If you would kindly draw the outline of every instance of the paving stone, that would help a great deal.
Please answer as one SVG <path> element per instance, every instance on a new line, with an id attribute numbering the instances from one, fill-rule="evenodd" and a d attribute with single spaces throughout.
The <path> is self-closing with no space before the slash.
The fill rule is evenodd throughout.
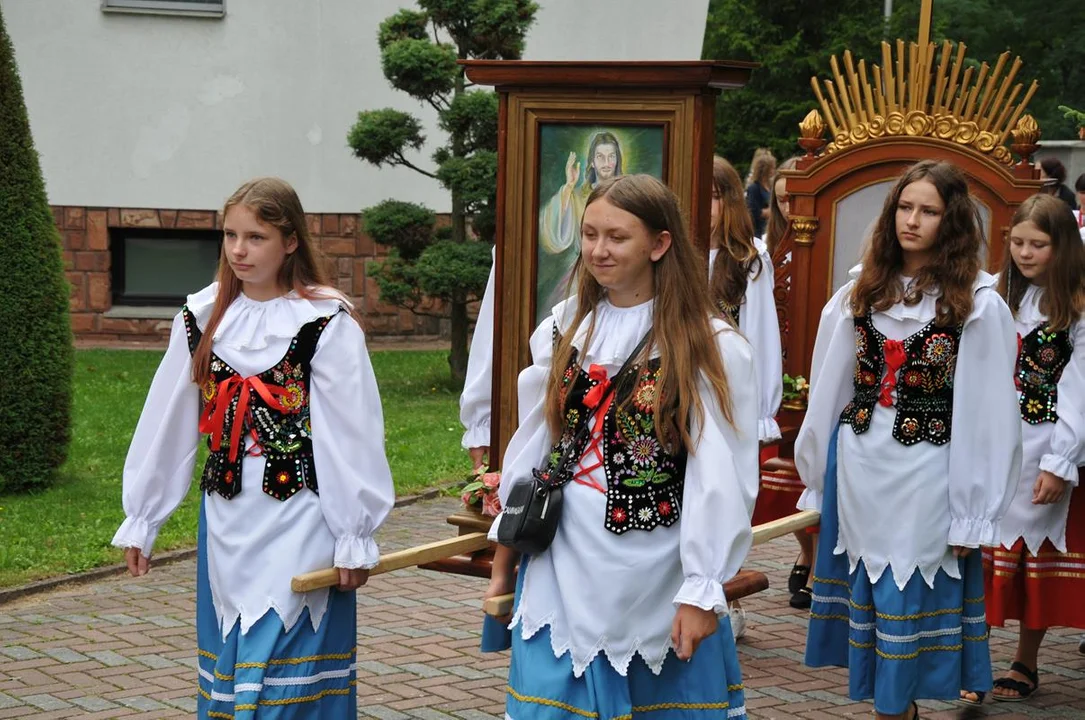
<path id="1" fill-rule="evenodd" d="M 150 698 L 142 696 L 134 696 L 136 697 L 122 698 L 118 701 L 125 706 L 134 709 L 149 712 L 159 710 L 167 709 L 167 706 L 160 702 Z"/>
<path id="2" fill-rule="evenodd" d="M 846 696 L 822 690 L 814 690 L 803 693 L 807 698 L 818 700 L 831 703 L 835 705 L 847 705 L 853 702 Z"/>
<path id="3" fill-rule="evenodd" d="M 78 706 L 83 709 L 92 712 L 99 712 L 116 709 L 119 705 L 103 698 L 97 697 L 81 697 L 71 699 L 71 703 Z"/>
<path id="4" fill-rule="evenodd" d="M 180 697 L 166 700 L 165 702 L 170 705 L 177 708 L 193 714 L 197 711 L 198 703 L 195 697 Z"/>
<path id="5" fill-rule="evenodd" d="M 105 614 L 97 616 L 102 620 L 115 624 L 124 626 L 129 625 L 142 623 L 144 620 L 124 614 Z"/>
<path id="6" fill-rule="evenodd" d="M 760 692 L 771 697 L 791 703 L 801 703 L 807 700 L 803 695 L 777 687 L 770 686 L 759 688 Z"/>
<path id="7" fill-rule="evenodd" d="M 410 715 L 421 720 L 453 720 L 453 716 L 447 714 L 430 708 L 416 708 L 405 711 Z"/>
<path id="8" fill-rule="evenodd" d="M 122 656 L 112 651 L 94 651 L 86 653 L 88 656 L 108 667 L 113 667 L 125 665 L 131 662 L 128 658 Z"/>
<path id="9" fill-rule="evenodd" d="M 143 655 L 131 655 L 130 659 L 156 670 L 174 667 L 176 663 L 173 661 L 159 655 L 151 654 L 145 654 Z"/>
<path id="10" fill-rule="evenodd" d="M 64 615 L 59 615 L 58 618 L 70 623 L 84 625 L 90 625 L 96 622 L 96 618 L 87 615 L 71 614 Z"/>
<path id="11" fill-rule="evenodd" d="M 25 703 L 21 700 L 0 692 L 0 709 L 5 709 L 19 707 L 24 707 Z"/>
<path id="12" fill-rule="evenodd" d="M 68 648 L 52 648 L 43 650 L 45 654 L 63 663 L 68 663 L 85 662 L 90 658 L 82 654 Z"/>
<path id="13" fill-rule="evenodd" d="M 503 715 L 494 715 L 471 709 L 455 711 L 453 714 L 464 720 L 502 720 Z"/>
<path id="14" fill-rule="evenodd" d="M 411 716 L 382 705 L 368 705 L 370 706 L 359 707 L 359 717 L 368 718 L 376 718 L 379 720 L 410 720 Z"/>
<path id="15" fill-rule="evenodd" d="M 397 666 L 403 670 L 418 675 L 424 678 L 440 677 L 446 674 L 444 671 L 421 663 L 410 663 Z"/>
<path id="16" fill-rule="evenodd" d="M 485 678 L 489 675 L 488 674 L 475 669 L 464 666 L 451 666 L 444 668 L 446 671 L 468 680 L 477 680 Z"/>
<path id="17" fill-rule="evenodd" d="M 7 646 L 9 647 L 0 648 L 0 652 L 15 660 L 20 661 L 35 659 L 42 657 L 42 654 L 32 649 L 21 646 Z"/>
<path id="18" fill-rule="evenodd" d="M 25 695 L 22 699 L 25 703 L 33 706 L 43 711 L 56 711 L 71 708 L 71 704 L 52 695 L 48 694 Z"/>
<path id="19" fill-rule="evenodd" d="M 376 661 L 366 661 L 357 663 L 358 669 L 378 675 L 389 675 L 398 672 L 397 668 L 392 667 L 384 663 Z"/>
<path id="20" fill-rule="evenodd" d="M 173 618 L 161 615 L 156 615 L 145 618 L 145 620 L 159 627 L 171 628 L 183 627 L 190 623 Z"/>
<path id="21" fill-rule="evenodd" d="M 385 637 L 392 634 L 383 629 L 367 626 L 358 626 L 357 629 L 358 634 L 367 637 Z"/>

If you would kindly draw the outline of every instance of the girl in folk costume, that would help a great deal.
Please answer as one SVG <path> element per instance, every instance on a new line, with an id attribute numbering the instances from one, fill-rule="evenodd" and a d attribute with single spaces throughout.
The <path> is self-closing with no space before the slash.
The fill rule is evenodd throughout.
<path id="1" fill-rule="evenodd" d="M 1000 547 L 985 552 L 988 623 L 1001 627 L 1008 618 L 1021 621 L 1017 651 L 1009 675 L 995 681 L 993 695 L 997 701 L 1020 701 L 1036 690 L 1038 652 L 1048 626 L 1085 627 L 1085 495 L 1080 487 L 1081 465 L 1085 464 L 1085 253 L 1072 214 L 1060 199 L 1039 194 L 1024 202 L 1015 214 L 998 289 L 1014 314 L 1019 343 L 1016 373 L 1023 447 L 1020 480 L 1013 500 L 999 527 Z M 975 693 L 967 695 L 969 700 L 982 701 Z"/>
<path id="2" fill-rule="evenodd" d="M 792 514 L 804 487 L 790 470 L 782 471 L 763 469 L 760 490 L 753 520 L 754 526 Z M 778 248 L 788 227 L 790 205 L 785 180 L 780 171 L 794 169 L 799 158 L 791 157 L 781 162 L 773 179 L 770 205 L 771 209 L 764 238 L 769 257 L 789 264 L 791 260 L 791 252 L 777 253 Z M 809 609 L 813 592 L 809 585 L 810 570 L 815 556 L 817 532 L 817 527 L 798 531 L 794 534 L 800 546 L 800 554 L 793 567 L 788 579 L 788 589 L 791 594 L 789 605 L 797 609 Z M 775 456 L 774 448 L 768 448 L 761 453 L 764 461 L 766 455 Z M 790 288 L 790 275 L 785 280 L 786 287 Z M 785 352 L 781 348 L 781 356 L 785 358 Z"/>
<path id="3" fill-rule="evenodd" d="M 343 296 L 328 285 L 295 191 L 281 179 L 263 178 L 245 184 L 225 203 L 223 245 L 216 282 L 191 296 L 174 321 L 169 347 L 153 381 L 124 468 L 123 506 L 127 517 L 112 542 L 123 549 L 132 575 L 146 574 L 157 531 L 187 494 L 201 433 L 207 434 L 210 453 L 203 471 L 197 578 L 197 627 L 199 678 L 198 717 L 269 718 L 355 717 L 355 592 L 380 557 L 373 535 L 391 509 L 394 493 L 384 449 L 381 406 L 362 331 Z M 340 568 L 339 588 L 299 594 L 290 591 L 291 576 L 329 566 Z"/>
<path id="4" fill-rule="evenodd" d="M 492 383 L 493 379 L 493 337 L 495 321 L 494 297 L 496 261 L 494 260 L 479 308 L 471 343 L 465 380 L 459 403 L 461 423 L 465 430 L 462 440 L 462 447 L 468 451 L 472 464 L 472 468 L 476 470 L 489 464 L 489 457 Z"/>
<path id="5" fill-rule="evenodd" d="M 1012 375 L 1016 351 L 1012 315 L 994 288 L 995 278 L 980 270 L 981 237 L 977 212 L 962 172 L 946 162 L 923 161 L 910 168 L 889 193 L 857 277 L 835 294 L 823 311 L 815 346 L 808 410 L 794 448 L 797 468 L 807 488 L 798 506 L 823 511 L 806 654 L 808 666 L 848 666 L 851 699 L 873 699 L 878 719 L 918 717 L 917 698 L 956 699 L 961 687 L 986 691 L 992 684 L 984 611 L 981 554 L 974 549 L 997 543 L 997 525 L 1013 495 L 1019 471 L 1021 434 Z"/>
<path id="6" fill-rule="evenodd" d="M 533 364 L 521 373 L 518 386 L 521 421 L 505 453 L 500 494 L 506 514 L 511 491 L 534 477 L 573 477 L 564 486 L 563 510 L 552 543 L 514 568 L 515 552 L 499 546 L 487 598 L 516 591 L 506 716 L 518 720 L 564 716 L 666 720 L 746 718 L 738 660 L 729 622 L 717 620 L 728 611 L 722 583 L 736 574 L 752 543 L 750 517 L 756 492 L 758 400 L 753 354 L 748 342 L 713 311 L 702 267 L 689 240 L 673 193 L 650 175 L 631 175 L 603 182 L 591 192 L 582 221 L 582 250 L 577 267 L 577 294 L 558 305 L 531 337 Z M 499 515 L 492 537 L 500 537 L 505 517 Z"/>
<path id="7" fill-rule="evenodd" d="M 775 417 L 782 399 L 782 353 L 778 320 L 773 292 L 774 283 L 772 262 L 763 243 L 753 237 L 753 227 L 745 203 L 741 179 L 731 164 L 717 155 L 713 162 L 713 190 L 711 206 L 711 232 L 709 258 L 710 276 L 709 283 L 712 300 L 724 316 L 746 337 L 753 349 L 758 378 L 759 414 L 758 439 L 763 446 L 782 437 Z M 799 494 L 777 490 L 777 484 L 760 487 L 754 514 L 754 523 L 765 522 L 793 513 Z M 745 633 L 745 612 L 736 600 L 731 606 L 731 623 L 736 639 Z M 777 495 L 785 495 L 785 502 L 779 503 Z"/>

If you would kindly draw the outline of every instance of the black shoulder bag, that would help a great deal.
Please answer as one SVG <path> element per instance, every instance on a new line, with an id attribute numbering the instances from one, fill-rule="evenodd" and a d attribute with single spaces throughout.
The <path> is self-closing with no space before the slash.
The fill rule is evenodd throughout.
<path id="1" fill-rule="evenodd" d="M 530 482 L 518 482 L 513 485 L 501 515 L 497 530 L 497 539 L 499 543 L 521 553 L 536 555 L 547 549 L 555 537 L 561 514 L 563 498 L 563 486 L 572 480 L 575 467 L 581 456 L 591 431 L 592 422 L 590 416 L 584 420 L 573 441 L 567 448 L 552 471 L 548 472 L 547 468 L 533 469 Z M 633 362 L 645 346 L 651 333 L 650 329 L 637 345 L 613 379 L 609 395 L 614 393 Z M 596 408 L 603 408 L 606 404 L 605 397 Z"/>

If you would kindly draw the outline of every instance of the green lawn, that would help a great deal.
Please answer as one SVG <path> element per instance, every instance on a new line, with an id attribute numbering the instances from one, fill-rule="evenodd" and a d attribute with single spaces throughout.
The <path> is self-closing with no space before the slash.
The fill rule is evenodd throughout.
<path id="1" fill-rule="evenodd" d="M 55 487 L 29 495 L 0 495 L 0 587 L 75 572 L 121 561 L 121 553 L 109 543 L 124 516 L 121 507 L 121 476 L 126 452 L 161 352 L 120 350 L 88 350 L 76 352 L 73 437 L 67 462 Z M 383 401 L 387 452 L 399 496 L 464 476 L 470 463 L 458 444 L 462 431 L 458 421 L 457 394 L 449 388 L 446 353 L 438 351 L 376 351 L 372 357 Z M 194 546 L 199 499 L 198 483 L 194 482 L 190 495 L 161 531 L 155 552 Z"/>

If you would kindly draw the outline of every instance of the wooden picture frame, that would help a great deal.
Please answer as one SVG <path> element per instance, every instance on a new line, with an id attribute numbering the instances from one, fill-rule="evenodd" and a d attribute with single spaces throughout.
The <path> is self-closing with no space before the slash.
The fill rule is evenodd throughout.
<path id="1" fill-rule="evenodd" d="M 545 163 L 553 168 L 554 149 L 547 147 L 547 129 L 580 128 L 582 137 L 566 150 L 575 154 L 582 165 L 576 181 L 577 192 L 587 189 L 588 149 L 574 147 L 608 130 L 619 141 L 635 129 L 656 134 L 660 156 L 654 173 L 676 192 L 693 237 L 707 255 L 716 97 L 721 89 L 743 87 L 756 64 L 715 62 L 599 63 L 465 61 L 467 78 L 476 84 L 496 86 L 499 96 L 497 248 L 495 255 L 495 319 L 490 461 L 498 466 L 508 441 L 518 424 L 517 375 L 530 361 L 529 340 L 540 319 L 550 313 L 538 297 L 540 264 L 540 214 L 552 198 L 554 178 L 540 176 Z M 632 163 L 622 169 L 622 175 L 646 168 Z M 568 237 L 560 245 L 570 247 Z"/>

